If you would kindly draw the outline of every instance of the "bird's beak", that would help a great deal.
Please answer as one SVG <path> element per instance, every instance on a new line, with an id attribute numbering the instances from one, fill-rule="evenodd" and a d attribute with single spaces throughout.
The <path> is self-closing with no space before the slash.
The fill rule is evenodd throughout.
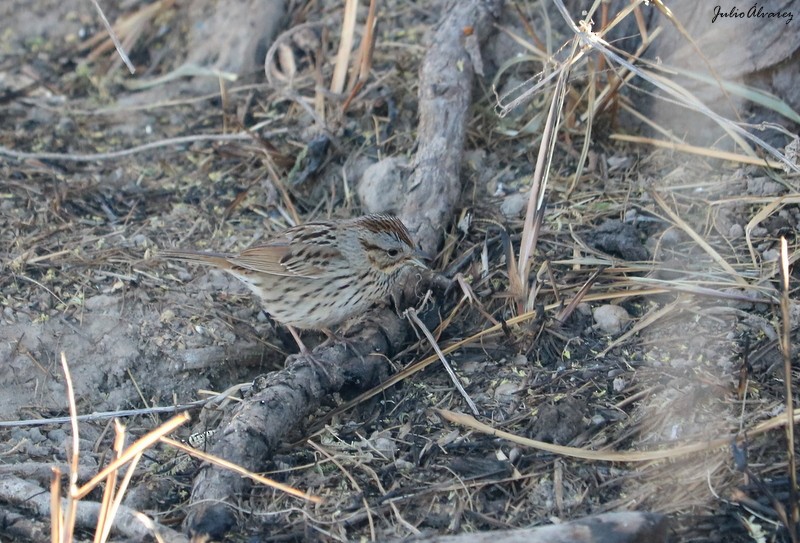
<path id="1" fill-rule="evenodd" d="M 417 248 L 412 254 L 408 261 L 411 264 L 423 269 L 429 269 L 429 267 L 426 263 L 432 261 L 431 257 Z"/>

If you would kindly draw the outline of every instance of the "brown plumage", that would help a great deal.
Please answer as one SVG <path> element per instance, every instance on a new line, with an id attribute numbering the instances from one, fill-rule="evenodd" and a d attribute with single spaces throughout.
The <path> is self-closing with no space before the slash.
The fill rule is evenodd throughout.
<path id="1" fill-rule="evenodd" d="M 224 270 L 243 282 L 260 298 L 266 311 L 279 322 L 300 329 L 329 329 L 362 312 L 378 301 L 384 300 L 394 287 L 402 269 L 408 265 L 426 267 L 419 259 L 407 228 L 398 218 L 384 215 L 368 215 L 348 220 L 312 222 L 286 229 L 265 242 L 246 249 L 237 254 L 209 253 L 184 250 L 161 250 L 160 257 L 210 265 Z"/>

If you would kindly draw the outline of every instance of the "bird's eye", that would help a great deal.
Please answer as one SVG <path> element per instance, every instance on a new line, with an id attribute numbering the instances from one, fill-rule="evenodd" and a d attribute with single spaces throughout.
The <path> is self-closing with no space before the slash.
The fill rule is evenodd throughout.
<path id="1" fill-rule="evenodd" d="M 387 252 L 390 257 L 394 257 L 398 256 L 399 252 L 399 250 L 394 248 L 393 249 L 389 249 Z"/>

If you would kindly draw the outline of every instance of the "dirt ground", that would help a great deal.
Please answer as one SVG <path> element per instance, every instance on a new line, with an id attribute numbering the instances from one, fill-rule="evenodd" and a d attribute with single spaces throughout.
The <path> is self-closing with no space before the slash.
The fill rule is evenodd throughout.
<path id="1" fill-rule="evenodd" d="M 514 300 L 509 280 L 522 235 L 530 181 L 549 100 L 536 98 L 503 119 L 496 114 L 491 78 L 503 68 L 502 88 L 521 84 L 541 67 L 503 65 L 521 51 L 524 15 L 540 9 L 527 5 L 509 9 L 484 47 L 484 76 L 475 83 L 461 172 L 462 196 L 445 226 L 432 268 L 464 284 L 436 300 L 437 341 L 443 349 L 520 315 L 529 316 L 459 346 L 448 358 L 485 424 L 526 438 L 594 451 L 650 451 L 726 439 L 725 444 L 657 461 L 631 462 L 584 460 L 525 447 L 448 422 L 437 409 L 471 412 L 439 362 L 332 418 L 330 412 L 364 390 L 337 393 L 290 435 L 262 471 L 277 480 L 324 498 L 317 506 L 258 485 L 234 503 L 237 523 L 230 541 L 377 540 L 537 526 L 610 511 L 647 511 L 671 515 L 671 538 L 683 541 L 790 541 L 779 506 L 789 507 L 789 484 L 784 426 L 753 430 L 785 411 L 779 239 L 786 237 L 790 264 L 797 260 L 800 217 L 797 173 L 620 142 L 609 135 L 639 129 L 629 116 L 607 114 L 596 120 L 584 173 L 575 179 L 586 129 L 579 121 L 586 79 L 574 78 L 566 130 L 560 133 L 532 270 L 530 300 Z M 129 19 L 127 51 L 140 71 L 130 77 L 115 52 L 87 40 L 106 35 L 91 2 L 5 2 L 0 17 L 11 22 L 0 37 L 0 147 L 0 194 L 0 472 L 49 488 L 51 464 L 67 470 L 71 439 L 68 411 L 61 353 L 69 364 L 78 414 L 99 414 L 80 424 L 80 477 L 91 477 L 107 462 L 112 450 L 114 412 L 135 410 L 119 417 L 133 439 L 174 415 L 152 409 L 188 404 L 282 368 L 295 347 L 240 284 L 225 274 L 157 259 L 158 248 L 173 247 L 227 251 L 241 249 L 299 220 L 363 214 L 364 171 L 390 157 L 413 167 L 417 125 L 417 81 L 425 34 L 439 20 L 441 7 L 391 1 L 382 6 L 371 77 L 343 115 L 341 98 L 318 90 L 329 85 L 342 15 L 339 6 L 274 2 L 250 30 L 261 38 L 231 43 L 228 34 L 204 34 L 199 21 L 222 17 L 200 1 L 191 15 L 181 2 L 158 1 L 147 17 Z M 161 444 L 143 456 L 124 504 L 180 531 L 199 461 Z M 278 51 L 278 83 L 265 84 L 263 67 L 249 60 L 266 49 L 270 36 L 305 23 Z M 431 343 L 419 332 L 391 361 L 391 372 L 432 355 Z M 27 539 L 7 523 L 26 507 L 0 495 L 0 541 Z M 234 82 L 210 75 L 156 79 L 179 70 L 185 60 L 241 75 Z M 193 421 L 175 435 L 184 440 L 214 428 L 220 413 L 193 409 Z M 788 309 L 792 339 L 800 325 L 796 269 L 791 266 Z M 145 12 L 140 1 L 104 6 L 110 19 Z M 313 118 L 323 112 L 333 137 L 323 146 Z M 92 530 L 82 530 L 75 540 L 90 540 Z M 309 332 L 310 345 L 325 338 Z"/>

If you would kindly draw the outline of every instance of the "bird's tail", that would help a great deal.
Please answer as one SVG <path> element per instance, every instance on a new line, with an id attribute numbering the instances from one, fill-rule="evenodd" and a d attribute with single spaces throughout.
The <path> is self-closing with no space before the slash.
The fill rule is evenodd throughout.
<path id="1" fill-rule="evenodd" d="M 223 269 L 231 268 L 231 263 L 228 259 L 234 255 L 224 253 L 204 252 L 185 250 L 175 250 L 166 249 L 158 251 L 156 256 L 161 259 L 178 260 L 195 263 L 214 266 Z"/>

